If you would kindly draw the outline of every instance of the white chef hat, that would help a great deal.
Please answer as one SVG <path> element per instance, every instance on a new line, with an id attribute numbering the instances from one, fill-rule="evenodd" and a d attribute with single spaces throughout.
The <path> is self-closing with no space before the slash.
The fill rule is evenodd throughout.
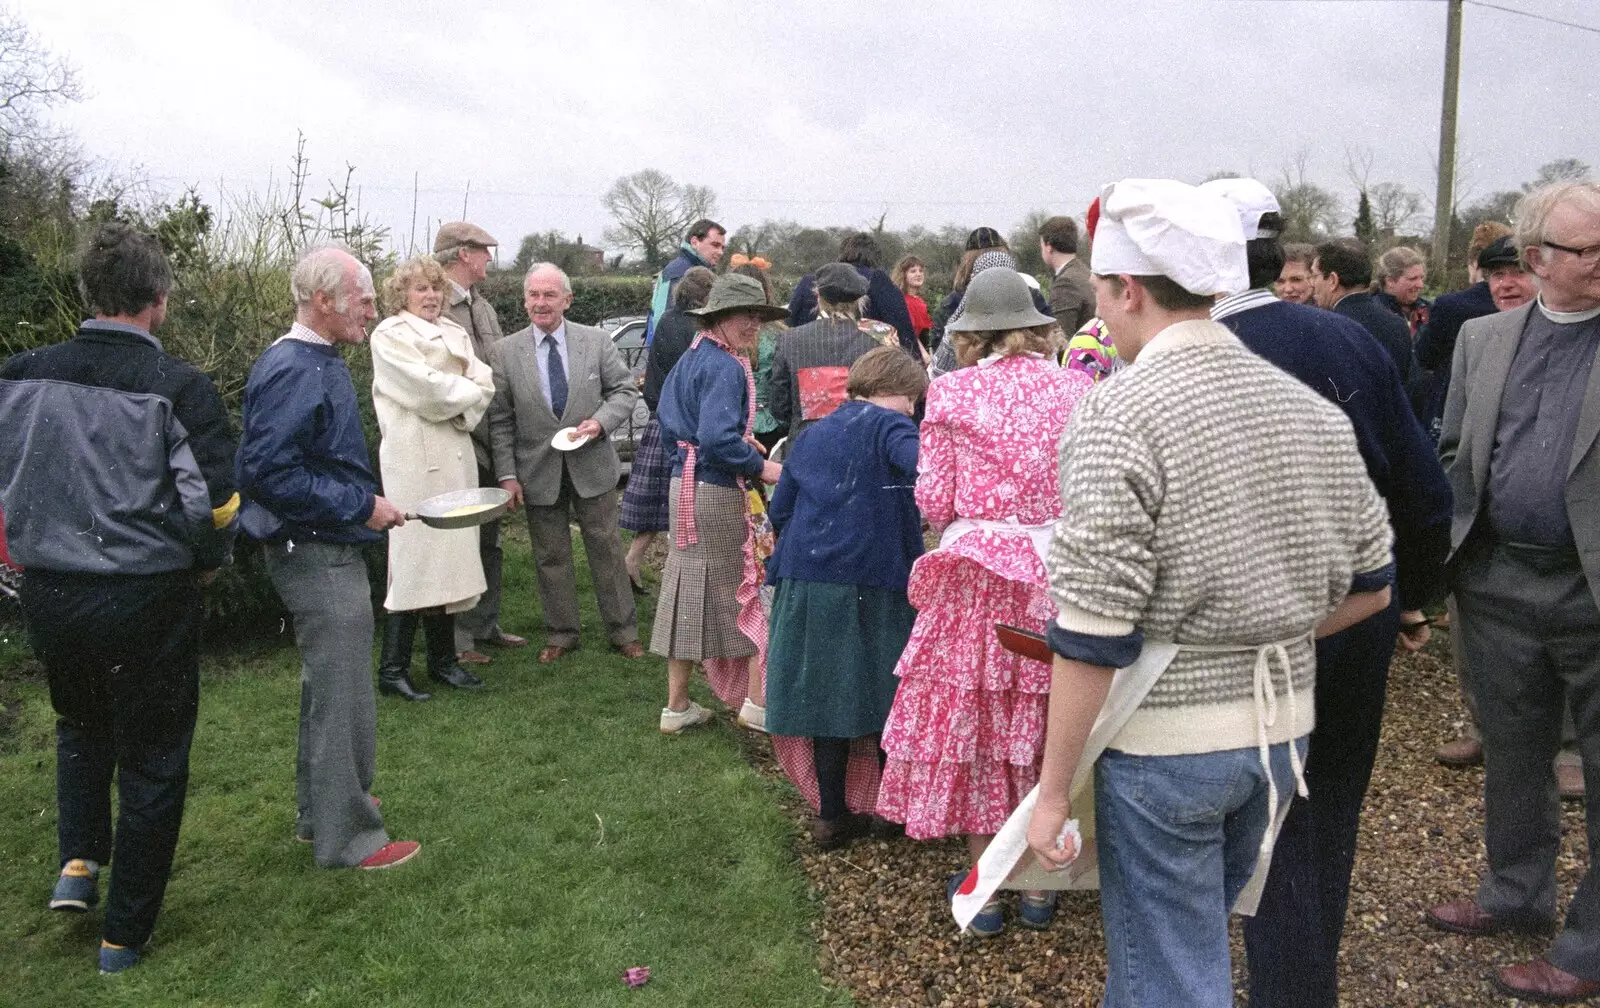
<path id="1" fill-rule="evenodd" d="M 1201 191 L 1210 192 L 1227 199 L 1237 207 L 1245 239 L 1249 240 L 1276 237 L 1277 233 L 1270 230 L 1263 232 L 1259 225 L 1261 217 L 1267 213 L 1279 213 L 1281 208 L 1274 194 L 1262 183 L 1252 178 L 1222 178 L 1205 182 L 1198 187 Z"/>
<path id="2" fill-rule="evenodd" d="M 1237 208 L 1223 197 L 1177 181 L 1161 179 L 1128 179 L 1108 185 L 1101 192 L 1099 225 L 1093 239 L 1091 272 L 1102 275 L 1166 276 L 1190 292 L 1201 295 L 1233 294 L 1249 289 L 1245 241 Z"/>

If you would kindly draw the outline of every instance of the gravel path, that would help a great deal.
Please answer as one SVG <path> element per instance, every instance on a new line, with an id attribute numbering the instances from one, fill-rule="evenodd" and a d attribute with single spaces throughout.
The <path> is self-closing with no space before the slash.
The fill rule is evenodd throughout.
<path id="1" fill-rule="evenodd" d="M 1433 763 L 1433 748 L 1456 736 L 1463 714 L 1442 633 L 1423 653 L 1396 660 L 1392 668 L 1382 742 L 1364 813 L 1343 949 L 1341 1004 L 1353 1006 L 1453 1006 L 1518 1004 L 1497 994 L 1487 980 L 1491 968 L 1539 955 L 1545 940 L 1507 936 L 1475 939 L 1443 934 L 1426 926 L 1421 915 L 1432 904 L 1472 893 L 1482 866 L 1481 769 L 1451 770 Z M 1036 933 L 1011 925 L 1001 937 L 984 941 L 958 938 L 942 896 L 945 878 L 965 862 L 961 842 L 860 842 L 843 851 L 819 853 L 803 831 L 797 853 L 825 909 L 816 928 L 823 974 L 865 1006 L 933 1006 L 997 1008 L 1098 1004 L 1105 963 L 1096 896 L 1091 893 L 1064 893 L 1057 920 L 1048 932 Z M 1565 838 L 1558 867 L 1563 905 L 1585 866 L 1583 803 L 1566 802 L 1564 813 Z M 750 738 L 746 752 L 765 772 L 776 773 L 765 741 Z M 1243 955 L 1235 928 L 1235 987 L 1243 981 Z M 790 812 L 802 821 L 807 811 L 794 799 Z"/>

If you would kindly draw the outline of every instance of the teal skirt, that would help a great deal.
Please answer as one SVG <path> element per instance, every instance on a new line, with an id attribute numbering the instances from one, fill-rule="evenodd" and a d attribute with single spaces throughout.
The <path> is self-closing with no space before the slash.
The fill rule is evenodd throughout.
<path id="1" fill-rule="evenodd" d="M 852 738 L 881 732 L 899 684 L 893 671 L 909 638 L 916 614 L 903 590 L 787 579 L 778 582 L 771 614 L 766 677 L 766 727 L 773 735 Z"/>

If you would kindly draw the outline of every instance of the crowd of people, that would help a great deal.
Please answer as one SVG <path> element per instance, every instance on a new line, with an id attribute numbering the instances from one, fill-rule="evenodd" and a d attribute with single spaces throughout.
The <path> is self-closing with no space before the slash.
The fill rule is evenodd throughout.
<path id="1" fill-rule="evenodd" d="M 422 703 L 410 666 L 420 625 L 430 680 L 452 690 L 481 688 L 492 649 L 527 645 L 500 625 L 500 523 L 446 530 L 405 518 L 429 497 L 496 487 L 527 516 L 545 635 L 537 661 L 557 663 L 581 640 L 571 526 L 581 535 L 606 638 L 622 661 L 644 657 L 634 607 L 660 542 L 666 551 L 647 649 L 666 660 L 660 733 L 676 736 L 717 716 L 690 696 L 696 665 L 744 729 L 768 734 L 777 760 L 813 809 L 812 840 L 830 850 L 865 836 L 964 837 L 973 864 L 1015 816 L 1044 872 L 1008 900 L 974 895 L 973 936 L 1052 926 L 1059 888 L 1097 886 L 1107 945 L 1106 1006 L 1232 1005 L 1228 914 L 1243 913 L 1251 1005 L 1333 1006 L 1360 812 L 1376 755 L 1390 661 L 1448 619 L 1471 732 L 1439 749 L 1441 763 L 1485 765 L 1486 874 L 1477 893 L 1428 911 L 1429 924 L 1462 935 L 1555 930 L 1559 803 L 1600 771 L 1600 421 L 1600 185 L 1562 182 L 1527 194 L 1511 228 L 1485 225 L 1472 236 L 1469 289 L 1426 299 L 1428 262 L 1403 244 L 1378 255 L 1351 239 L 1289 246 L 1278 201 L 1260 182 L 1127 179 L 1105 187 L 1080 224 L 1053 216 L 1038 229 L 1047 282 L 1025 274 L 996 230 L 973 230 L 949 299 L 929 312 L 926 264 L 909 256 L 885 270 L 871 236 L 853 234 L 780 305 L 765 261 L 726 253 L 725 228 L 699 220 L 652 289 L 646 372 L 636 380 L 605 332 L 568 320 L 572 283 L 555 265 L 533 264 L 522 283 L 529 326 L 507 335 L 479 292 L 496 241 L 468 221 L 442 226 L 433 255 L 402 263 L 384 283 L 385 318 L 370 334 L 379 465 L 368 460 L 356 390 L 338 348 L 365 340 L 380 299 L 367 267 L 336 247 L 311 250 L 292 269 L 295 324 L 255 362 L 238 439 L 210 380 L 160 349 L 171 274 L 156 239 L 117 223 L 98 228 L 81 261 L 91 318 L 72 341 L 12 357 L 0 380 L 0 494 L 31 641 L 48 673 L 58 720 L 59 873 L 49 907 L 84 911 L 98 902 L 101 867 L 115 861 L 99 965 L 110 973 L 135 965 L 159 910 L 181 820 L 197 690 L 200 593 L 242 533 L 260 542 L 303 660 L 295 834 L 322 867 L 391 868 L 417 855 L 419 842 L 391 839 L 372 787 L 375 771 L 374 617 L 362 549 L 386 541 L 389 567 L 377 692 Z M 1562 1003 L 1600 994 L 1600 892 L 1587 872 L 1547 955 L 1498 970 L 1494 982 L 1509 996 Z M 643 397 L 652 413 L 625 481 L 610 435 Z M 942 899 L 975 891 L 971 868 L 950 875 Z M 1600 841 L 1600 811 L 1589 812 L 1590 853 Z"/>

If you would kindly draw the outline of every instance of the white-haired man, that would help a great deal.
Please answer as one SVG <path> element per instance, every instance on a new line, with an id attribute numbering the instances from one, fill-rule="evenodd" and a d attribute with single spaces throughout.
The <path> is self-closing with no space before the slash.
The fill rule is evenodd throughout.
<path id="1" fill-rule="evenodd" d="M 376 760 L 376 710 L 372 678 L 373 609 L 362 546 L 381 541 L 385 529 L 405 523 L 401 511 L 379 494 L 365 444 L 355 390 L 337 346 L 361 342 L 376 312 L 373 282 L 367 268 L 342 249 L 324 248 L 308 252 L 290 273 L 296 321 L 254 364 L 246 387 L 236 481 L 245 499 L 240 518 L 242 530 L 263 543 L 267 570 L 292 619 L 303 666 L 296 778 L 297 804 L 296 839 L 312 844 L 315 861 L 321 867 L 389 868 L 410 859 L 421 847 L 416 841 L 389 841 L 372 787 Z"/>
<path id="2" fill-rule="evenodd" d="M 489 359 L 497 390 L 489 415 L 494 464 L 499 484 L 526 506 L 547 637 L 537 660 L 546 665 L 578 646 L 580 625 L 570 526 L 575 519 L 582 535 L 600 612 L 613 649 L 630 659 L 641 657 L 631 582 L 626 571 L 618 521 L 620 464 L 609 434 L 630 416 L 640 395 L 629 369 L 605 332 L 564 319 L 573 299 L 568 275 L 550 263 L 537 263 L 524 278 L 524 302 L 531 324 L 492 346 Z M 552 438 L 570 427 L 569 451 L 553 447 Z"/>
<path id="3" fill-rule="evenodd" d="M 1526 195 L 1516 211 L 1516 241 L 1541 290 L 1536 300 L 1519 308 L 1465 322 L 1456 343 L 1439 450 L 1455 495 L 1448 577 L 1455 596 L 1465 678 L 1476 699 L 1485 760 L 1485 833 L 1488 868 L 1475 897 L 1433 907 L 1427 919 L 1441 929 L 1475 936 L 1509 930 L 1548 932 L 1556 921 L 1555 863 L 1560 846 L 1560 807 L 1553 764 L 1560 742 L 1564 702 L 1569 704 L 1590 795 L 1600 782 L 1600 731 L 1600 449 L 1600 377 L 1595 370 L 1600 338 L 1600 185 L 1585 182 L 1550 185 Z M 1600 993 L 1600 803 L 1590 802 L 1587 813 L 1589 857 L 1586 874 L 1567 908 L 1564 928 L 1545 957 L 1501 968 L 1495 984 L 1512 997 L 1555 1003 L 1583 1000 Z"/>
<path id="4" fill-rule="evenodd" d="M 485 279 L 497 240 L 482 228 L 462 220 L 441 225 L 434 241 L 434 253 L 451 285 L 444 314 L 459 324 L 470 336 L 474 352 L 480 361 L 489 362 L 489 349 L 504 336 L 495 308 L 474 287 Z M 492 521 L 479 527 L 479 546 L 486 587 L 476 606 L 456 618 L 456 648 L 458 661 L 486 665 L 491 659 L 476 648 L 481 644 L 493 647 L 523 647 L 528 640 L 504 631 L 499 622 L 503 553 L 500 544 L 500 521 Z M 481 487 L 498 486 L 493 467 L 487 416 L 471 432 Z"/>

